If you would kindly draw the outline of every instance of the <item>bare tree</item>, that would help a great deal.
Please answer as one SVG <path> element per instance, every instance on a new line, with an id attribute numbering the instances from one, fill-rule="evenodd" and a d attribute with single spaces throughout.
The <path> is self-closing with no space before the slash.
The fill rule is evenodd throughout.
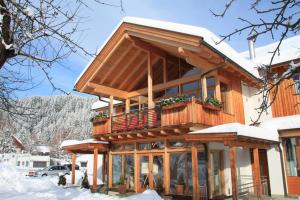
<path id="1" fill-rule="evenodd" d="M 0 111 L 5 111 L 13 115 L 23 115 L 27 109 L 20 109 L 15 93 L 29 90 L 39 84 L 34 81 L 31 72 L 37 69 L 47 81 L 51 84 L 53 89 L 66 93 L 65 91 L 60 88 L 56 87 L 52 80 L 50 73 L 51 69 L 55 66 L 59 66 L 64 59 L 74 53 L 94 56 L 94 52 L 87 51 L 80 43 L 80 34 L 83 30 L 80 29 L 80 25 L 87 19 L 79 13 L 83 9 L 89 7 L 87 1 L 77 0 L 0 0 Z M 93 0 L 98 4 L 116 7 L 122 10 L 122 0 L 116 0 L 119 4 L 111 4 L 97 0 Z"/>
<path id="2" fill-rule="evenodd" d="M 247 1 L 250 10 L 257 19 L 255 20 L 249 20 L 241 16 L 238 18 L 244 25 L 227 34 L 221 36 L 222 38 L 220 42 L 226 40 L 230 40 L 231 37 L 246 31 L 251 39 L 256 39 L 265 35 L 269 35 L 273 40 L 278 39 L 279 41 L 275 49 L 270 50 L 271 58 L 268 62 L 270 64 L 258 66 L 258 70 L 260 75 L 261 87 L 257 95 L 262 95 L 262 104 L 257 108 L 258 116 L 257 118 L 252 120 L 254 125 L 259 122 L 262 115 L 272 105 L 276 98 L 279 85 L 285 80 L 291 78 L 296 73 L 300 73 L 300 64 L 297 60 L 297 58 L 288 65 L 288 69 L 281 74 L 276 74 L 271 68 L 275 56 L 280 55 L 280 47 L 283 40 L 289 36 L 298 34 L 300 30 L 300 0 L 251 0 Z M 220 12 L 211 11 L 215 17 L 224 17 L 230 10 L 230 9 L 236 2 L 245 3 L 245 1 L 237 0 L 228 0 L 224 7 L 224 9 Z M 299 48 L 300 50 L 300 43 Z"/>

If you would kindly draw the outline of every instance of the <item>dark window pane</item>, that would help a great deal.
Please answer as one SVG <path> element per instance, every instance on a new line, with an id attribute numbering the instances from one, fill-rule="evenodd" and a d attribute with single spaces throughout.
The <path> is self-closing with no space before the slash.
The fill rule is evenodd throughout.
<path id="1" fill-rule="evenodd" d="M 293 78 L 294 84 L 294 90 L 295 94 L 300 94 L 300 85 L 299 74 L 294 74 L 292 78 Z"/>
<path id="2" fill-rule="evenodd" d="M 129 187 L 129 189 L 133 190 L 134 188 L 134 156 L 131 154 L 126 154 L 128 155 L 124 155 L 125 163 L 125 175 L 126 183 L 128 183 Z"/>
<path id="3" fill-rule="evenodd" d="M 134 144 L 125 144 L 124 146 L 124 150 L 134 150 Z"/>
<path id="4" fill-rule="evenodd" d="M 286 164 L 287 168 L 288 176 L 300 176 L 300 173 L 299 164 L 296 160 L 300 158 L 300 155 L 298 155 L 300 151 L 299 152 L 300 146 L 300 138 L 287 138 L 283 140 L 283 143 L 285 147 L 286 159 Z"/>
<path id="5" fill-rule="evenodd" d="M 197 90 L 199 87 L 198 81 L 194 81 L 196 82 L 187 83 L 182 85 L 182 91 L 184 92 L 193 90 Z"/>
<path id="6" fill-rule="evenodd" d="M 163 141 L 154 141 L 156 142 L 144 143 L 139 143 L 138 145 L 138 149 L 140 150 L 144 150 L 159 149 L 163 149 L 165 146 Z"/>
<path id="7" fill-rule="evenodd" d="M 176 194 L 176 186 L 180 178 L 183 178 L 184 186 L 184 194 L 187 195 L 192 195 L 193 188 L 192 179 L 192 164 L 191 153 L 170 153 L 170 192 L 174 194 Z"/>
<path id="8" fill-rule="evenodd" d="M 112 181 L 114 186 L 117 185 L 119 185 L 120 178 L 122 174 L 122 156 L 120 155 L 112 155 Z"/>
<path id="9" fill-rule="evenodd" d="M 178 86 L 174 86 L 176 87 L 173 87 L 166 89 L 166 93 L 165 96 L 174 96 L 178 95 L 179 91 L 179 90 Z"/>
<path id="10" fill-rule="evenodd" d="M 215 78 L 213 77 L 208 77 L 206 78 L 207 92 L 207 97 L 215 98 Z"/>
<path id="11" fill-rule="evenodd" d="M 178 60 L 179 62 L 178 58 L 175 58 L 172 62 L 170 61 L 167 62 L 167 81 L 169 81 L 174 80 L 179 78 L 179 64 Z"/>

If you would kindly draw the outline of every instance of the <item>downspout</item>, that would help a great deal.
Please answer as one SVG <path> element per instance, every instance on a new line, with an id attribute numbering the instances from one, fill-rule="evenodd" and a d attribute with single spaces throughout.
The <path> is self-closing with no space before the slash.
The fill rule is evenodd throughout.
<path id="1" fill-rule="evenodd" d="M 281 171 L 283 179 L 284 192 L 284 196 L 287 196 L 288 195 L 287 192 L 286 177 L 284 165 L 283 154 L 280 144 L 279 142 L 278 147 L 280 156 L 281 166 L 282 171 L 281 169 Z"/>

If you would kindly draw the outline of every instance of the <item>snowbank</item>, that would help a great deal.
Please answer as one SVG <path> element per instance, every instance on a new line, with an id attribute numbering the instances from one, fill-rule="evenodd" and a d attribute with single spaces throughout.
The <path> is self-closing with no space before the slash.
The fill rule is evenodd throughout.
<path id="1" fill-rule="evenodd" d="M 84 140 L 66 140 L 61 143 L 61 148 L 74 145 L 83 144 L 108 144 L 108 142 L 99 141 L 94 139 L 88 139 Z"/>
<path id="2" fill-rule="evenodd" d="M 155 191 L 148 190 L 141 194 L 134 195 L 129 197 L 122 198 L 96 193 L 91 193 L 90 190 L 82 189 L 79 187 L 61 187 L 57 186 L 58 180 L 58 176 L 50 177 L 27 177 L 23 175 L 12 165 L 4 164 L 0 164 L 0 199 L 11 200 L 37 199 L 42 200 L 80 200 L 116 200 L 120 199 L 125 200 L 134 200 L 138 199 L 149 200 L 162 200 Z M 83 175 L 80 171 L 76 171 L 76 180 L 77 186 L 81 181 L 81 176 Z M 66 176 L 68 186 L 71 180 L 71 176 Z"/>

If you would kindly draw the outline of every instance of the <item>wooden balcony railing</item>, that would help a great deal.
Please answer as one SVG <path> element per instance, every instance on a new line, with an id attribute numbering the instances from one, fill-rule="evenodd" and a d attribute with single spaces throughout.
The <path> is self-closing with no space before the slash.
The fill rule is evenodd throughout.
<path id="1" fill-rule="evenodd" d="M 163 107 L 157 106 L 152 109 L 147 109 L 135 111 L 125 114 L 117 115 L 105 120 L 100 120 L 93 123 L 93 135 L 113 133 L 120 132 L 127 132 L 132 131 L 149 129 L 153 128 L 180 125 L 189 125 L 196 124 L 208 126 L 220 125 L 221 124 L 235 122 L 235 115 L 226 113 L 222 110 L 207 106 L 198 101 L 192 99 L 186 102 L 181 102 L 168 106 Z"/>
<path id="2" fill-rule="evenodd" d="M 156 106 L 158 107 L 151 109 L 140 110 L 128 113 L 115 116 L 112 117 L 112 132 L 135 131 L 134 130 L 148 129 L 152 128 L 159 127 L 161 126 L 161 122 L 160 107 Z"/>

